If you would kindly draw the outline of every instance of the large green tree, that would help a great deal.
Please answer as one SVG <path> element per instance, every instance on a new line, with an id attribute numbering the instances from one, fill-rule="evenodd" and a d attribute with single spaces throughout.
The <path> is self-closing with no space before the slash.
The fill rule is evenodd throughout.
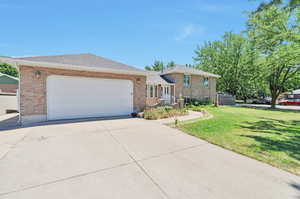
<path id="1" fill-rule="evenodd" d="M 18 77 L 18 70 L 14 67 L 13 67 L 10 65 L 6 63 L 0 63 L 0 72 L 2 73 L 16 77 Z"/>
<path id="2" fill-rule="evenodd" d="M 256 11 L 257 12 L 259 12 L 269 8 L 272 6 L 282 6 L 287 9 L 291 9 L 292 10 L 298 7 L 300 7 L 300 0 L 271 0 L 267 1 L 263 0 L 258 7 Z"/>
<path id="3" fill-rule="evenodd" d="M 268 83 L 272 99 L 272 107 L 275 108 L 277 97 L 283 92 L 289 89 L 290 82 L 299 74 L 300 68 L 300 11 L 298 7 L 292 10 L 283 6 L 277 5 L 273 5 L 259 12 L 255 12 L 251 14 L 248 23 L 248 32 L 250 41 L 260 53 L 261 58 L 261 66 L 264 70 L 264 77 Z"/>
<path id="4" fill-rule="evenodd" d="M 193 57 L 197 64 L 196 67 L 208 72 L 218 74 L 222 77 L 218 81 L 218 90 L 229 93 L 236 96 L 239 99 L 245 99 L 256 96 L 261 93 L 263 86 L 261 84 L 264 82 L 259 81 L 260 73 L 259 74 L 260 69 L 257 63 L 258 55 L 253 46 L 246 38 L 239 34 L 235 34 L 230 32 L 224 35 L 222 40 L 219 41 L 207 42 L 202 47 L 198 47 L 195 52 L 197 56 Z"/>

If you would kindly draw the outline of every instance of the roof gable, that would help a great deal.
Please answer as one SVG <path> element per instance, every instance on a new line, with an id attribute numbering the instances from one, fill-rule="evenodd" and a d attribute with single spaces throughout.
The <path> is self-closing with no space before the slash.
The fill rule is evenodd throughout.
<path id="1" fill-rule="evenodd" d="M 18 78 L 16 78 L 6 74 L 0 73 L 0 84 L 18 84 Z"/>
<path id="2" fill-rule="evenodd" d="M 105 58 L 88 53 L 83 53 L 85 54 L 68 54 L 64 55 L 44 56 L 28 57 L 16 58 L 19 60 L 23 60 L 39 62 L 44 62 L 61 64 L 74 65 L 91 67 L 102 68 L 109 68 L 118 70 L 137 71 L 143 71 L 137 68 L 121 63 Z"/>
<path id="3" fill-rule="evenodd" d="M 179 73 L 195 75 L 199 75 L 203 76 L 219 78 L 220 76 L 218 75 L 206 72 L 203 71 L 195 68 L 189 67 L 187 67 L 183 65 L 175 65 L 174 67 L 170 67 L 165 69 L 161 74 L 164 75 L 174 73 Z"/>
<path id="4" fill-rule="evenodd" d="M 69 70 L 85 71 L 96 72 L 109 73 L 118 74 L 133 75 L 146 76 L 146 71 L 124 64 L 110 60 L 105 58 L 90 54 L 74 54 L 72 55 L 66 55 L 44 56 L 33 57 L 13 58 L 6 58 L 0 57 L 0 61 L 6 63 L 10 64 L 17 67 L 21 67 L 25 66 L 47 68 L 51 68 Z"/>
<path id="5" fill-rule="evenodd" d="M 167 81 L 166 79 L 161 76 L 160 72 L 149 71 L 148 73 L 147 71 L 147 84 L 172 84 L 172 83 Z"/>

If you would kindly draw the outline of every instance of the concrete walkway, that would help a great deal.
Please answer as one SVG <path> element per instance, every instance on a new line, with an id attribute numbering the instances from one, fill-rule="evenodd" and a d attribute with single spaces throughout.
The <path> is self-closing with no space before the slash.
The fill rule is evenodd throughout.
<path id="1" fill-rule="evenodd" d="M 11 199 L 51 199 L 55 198 L 72 199 L 200 199 L 288 199 L 295 199 L 300 197 L 300 177 L 294 175 L 260 162 L 210 144 L 200 139 L 188 135 L 154 121 L 148 121 L 141 119 L 118 119 L 114 120 L 90 121 L 48 125 L 23 128 L 6 131 L 0 131 L 0 198 Z"/>

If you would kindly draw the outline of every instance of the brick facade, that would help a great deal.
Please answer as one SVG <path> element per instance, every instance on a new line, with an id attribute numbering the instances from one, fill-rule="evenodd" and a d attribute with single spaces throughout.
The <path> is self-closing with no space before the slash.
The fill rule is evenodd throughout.
<path id="1" fill-rule="evenodd" d="M 184 74 L 180 73 L 172 73 L 174 74 L 170 74 L 164 75 L 166 78 L 175 82 L 175 95 L 177 100 L 180 96 L 185 97 L 199 99 L 203 99 L 208 98 L 213 101 L 215 101 L 216 95 L 216 78 L 210 77 L 209 78 L 209 84 L 206 88 L 203 84 L 203 78 L 205 77 L 198 75 L 191 75 L 191 83 L 189 87 L 185 87 L 184 84 Z"/>
<path id="2" fill-rule="evenodd" d="M 146 86 L 146 76 L 132 75 L 118 74 L 106 73 L 94 72 L 82 71 L 68 70 L 48 68 L 36 67 L 24 66 L 20 66 L 20 113 L 21 117 L 27 116 L 31 116 L 32 120 L 39 120 L 35 116 L 40 118 L 40 120 L 45 120 L 47 113 L 47 108 L 46 87 L 47 77 L 50 75 L 80 76 L 81 77 L 105 78 L 116 79 L 122 79 L 131 80 L 133 83 L 133 105 L 135 111 L 140 111 L 144 109 L 146 105 L 146 94 L 145 90 Z"/>
<path id="3" fill-rule="evenodd" d="M 0 94 L 1 92 L 4 93 L 16 93 L 16 92 L 18 88 L 18 84 L 0 84 Z"/>

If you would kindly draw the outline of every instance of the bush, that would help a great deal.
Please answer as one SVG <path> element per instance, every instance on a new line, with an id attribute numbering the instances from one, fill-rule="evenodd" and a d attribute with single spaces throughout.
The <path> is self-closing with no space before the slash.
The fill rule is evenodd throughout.
<path id="1" fill-rule="evenodd" d="M 186 109 L 175 109 L 169 106 L 163 106 L 165 107 L 160 107 L 155 109 L 147 110 L 144 113 L 144 118 L 149 120 L 153 120 L 167 118 L 176 116 L 180 116 L 187 115 L 187 113 L 188 113 Z"/>
<path id="2" fill-rule="evenodd" d="M 204 112 L 204 110 L 203 106 L 199 106 L 191 105 L 187 107 L 189 108 L 187 109 L 194 111 L 200 112 Z"/>
<path id="3" fill-rule="evenodd" d="M 187 105 L 199 106 L 204 105 L 211 105 L 213 104 L 211 100 L 209 99 L 197 100 L 199 99 L 191 99 L 187 101 Z"/>
<path id="4" fill-rule="evenodd" d="M 171 106 L 160 106 L 162 107 L 158 107 L 158 109 L 163 109 L 167 111 L 169 111 L 173 109 L 173 107 Z"/>

